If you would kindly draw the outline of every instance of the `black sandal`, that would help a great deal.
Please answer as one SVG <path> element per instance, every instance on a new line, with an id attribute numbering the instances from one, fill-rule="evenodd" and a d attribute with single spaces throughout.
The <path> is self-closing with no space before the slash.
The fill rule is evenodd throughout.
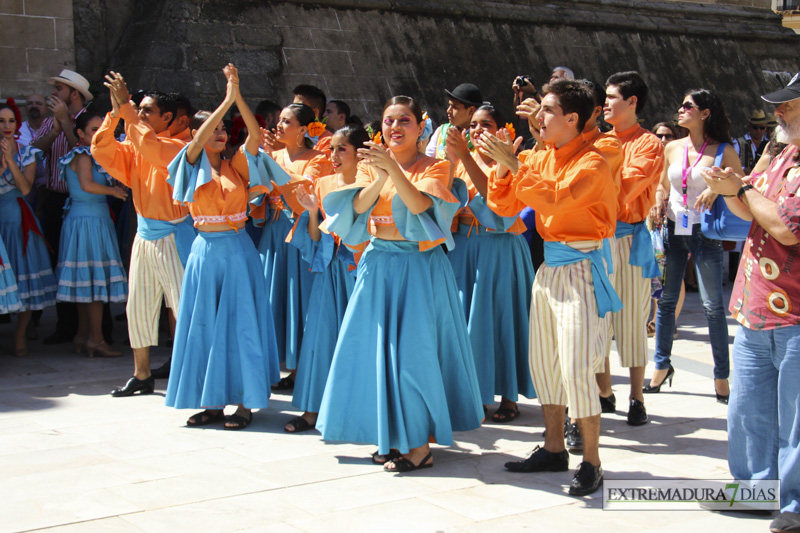
<path id="1" fill-rule="evenodd" d="M 249 418 L 246 418 L 240 415 L 235 414 L 225 417 L 225 423 L 223 427 L 227 430 L 239 430 L 244 429 L 252 422 L 253 416 L 251 411 L 249 414 Z M 232 424 L 234 425 L 227 425 Z"/>
<path id="2" fill-rule="evenodd" d="M 198 413 L 197 413 L 189 418 L 185 424 L 189 427 L 198 427 L 205 426 L 224 419 L 225 417 L 224 413 L 222 409 L 207 409 Z"/>
<path id="3" fill-rule="evenodd" d="M 315 426 L 308 422 L 305 418 L 301 416 L 297 416 L 289 421 L 284 427 L 284 431 L 288 433 L 298 433 L 306 431 L 315 428 Z M 289 427 L 293 428 L 291 430 L 287 429 Z"/>
<path id="4" fill-rule="evenodd" d="M 492 421 L 496 423 L 506 423 L 510 422 L 514 420 L 520 416 L 520 411 L 518 407 L 513 408 L 505 407 L 500 407 L 492 414 Z"/>
<path id="5" fill-rule="evenodd" d="M 271 389 L 276 391 L 281 390 L 290 390 L 294 388 L 295 383 L 294 379 L 291 375 L 287 375 L 289 376 L 284 377 L 278 382 L 276 384 L 272 385 Z"/>
<path id="6" fill-rule="evenodd" d="M 381 454 L 377 451 L 372 454 L 372 462 L 377 465 L 385 465 L 388 461 L 393 461 L 402 457 L 402 454 L 396 449 L 390 449 L 390 452 L 387 454 Z"/>
<path id="7" fill-rule="evenodd" d="M 392 461 L 395 467 L 393 470 L 386 467 L 389 465 L 384 465 L 384 471 L 394 473 L 403 473 L 425 468 L 429 468 L 433 466 L 432 456 L 432 452 L 429 452 L 422 460 L 419 465 L 415 465 L 412 461 L 405 457 L 401 457 Z"/>

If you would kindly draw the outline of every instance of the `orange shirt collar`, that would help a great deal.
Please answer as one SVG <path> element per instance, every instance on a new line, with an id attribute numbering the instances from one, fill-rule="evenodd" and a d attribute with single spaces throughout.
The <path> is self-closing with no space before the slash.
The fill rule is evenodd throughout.
<path id="1" fill-rule="evenodd" d="M 569 160 L 573 158 L 587 143 L 582 134 L 578 134 L 577 136 L 567 143 L 559 148 L 554 147 L 554 155 L 557 162 L 561 163 Z"/>
<path id="2" fill-rule="evenodd" d="M 616 130 L 616 127 L 613 131 L 614 135 L 624 141 L 630 138 L 643 129 L 639 123 L 637 123 L 627 129 L 622 131 Z"/>

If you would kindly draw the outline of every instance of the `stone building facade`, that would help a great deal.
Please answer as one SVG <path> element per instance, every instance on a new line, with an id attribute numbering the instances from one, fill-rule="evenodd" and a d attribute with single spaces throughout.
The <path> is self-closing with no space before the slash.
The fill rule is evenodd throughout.
<path id="1" fill-rule="evenodd" d="M 634 69 L 643 73 L 653 89 L 652 103 L 645 114 L 649 124 L 672 115 L 685 89 L 703 86 L 723 93 L 734 123 L 744 123 L 751 107 L 759 105 L 758 94 L 777 88 L 799 69 L 797 54 L 799 39 L 771 10 L 771 0 L 740 0 L 698 2 L 615 0 L 505 0 L 490 2 L 473 0 L 329 0 L 278 2 L 247 0 L 0 0 L 0 22 L 15 16 L 14 48 L 1 48 L 0 97 L 23 94 L 63 66 L 75 68 L 101 89 L 102 74 L 110 68 L 123 72 L 132 87 L 184 91 L 200 106 L 213 107 L 225 92 L 221 68 L 228 60 L 240 67 L 243 93 L 253 103 L 266 98 L 281 103 L 289 102 L 293 85 L 310 82 L 323 88 L 330 98 L 345 99 L 362 119 L 373 119 L 391 94 L 418 96 L 437 122 L 444 119 L 445 89 L 470 80 L 483 88 L 485 97 L 511 116 L 510 82 L 517 74 L 529 74 L 540 83 L 547 80 L 551 67 L 564 64 L 573 68 L 578 75 L 602 81 L 614 71 Z M 26 64 L 18 62 L 24 48 Z"/>

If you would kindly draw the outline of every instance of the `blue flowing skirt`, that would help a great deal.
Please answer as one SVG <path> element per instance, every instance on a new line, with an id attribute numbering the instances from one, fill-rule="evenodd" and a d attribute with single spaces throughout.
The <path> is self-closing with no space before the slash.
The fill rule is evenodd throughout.
<path id="1" fill-rule="evenodd" d="M 439 444 L 452 445 L 452 432 L 472 429 L 480 426 L 483 415 L 472 352 L 451 266 L 440 246 L 419 253 L 417 242 L 379 240 L 374 238 L 359 262 L 357 280 L 344 318 L 322 402 L 317 426 L 326 440 L 375 443 L 383 455 L 393 447 L 405 453 L 434 439 Z"/>
<path id="2" fill-rule="evenodd" d="M 22 309 L 22 303 L 19 297 L 17 286 L 16 277 L 13 271 L 8 254 L 2 239 L 0 239 L 0 259 L 2 263 L 0 266 L 0 314 L 5 314 L 18 311 Z"/>
<path id="3" fill-rule="evenodd" d="M 264 226 L 258 246 L 258 251 L 261 257 L 274 324 L 280 362 L 285 362 L 287 369 L 297 369 L 298 356 L 303 337 L 304 326 L 309 307 L 309 300 L 315 275 L 310 271 L 308 265 L 301 258 L 299 250 L 284 241 L 291 230 L 294 222 L 283 209 L 275 220 L 269 219 Z"/>
<path id="4" fill-rule="evenodd" d="M 271 312 L 267 298 L 261 262 L 250 237 L 243 231 L 200 232 L 194 240 L 183 277 L 169 382 L 167 388 L 166 405 L 178 408 L 208 408 L 241 403 L 248 408 L 267 408 L 271 385 L 280 378 Z"/>
<path id="5" fill-rule="evenodd" d="M 523 236 L 500 232 L 489 232 L 482 226 L 473 227 L 470 233 L 468 225 L 460 224 L 458 233 L 453 236 L 457 246 L 447 256 L 453 267 L 460 300 L 466 317 L 483 404 L 494 404 L 494 396 L 499 395 L 515 402 L 520 394 L 528 398 L 536 397 L 530 374 L 528 358 L 529 328 L 529 314 L 534 273 L 529 250 Z"/>
<path id="6" fill-rule="evenodd" d="M 58 289 L 57 300 L 84 303 L 96 301 L 109 302 L 124 302 L 127 298 L 127 279 L 121 259 L 115 230 L 106 201 L 103 198 L 101 202 L 84 202 L 71 200 L 69 209 L 64 219 L 62 227 L 56 276 L 58 280 Z"/>
<path id="7" fill-rule="evenodd" d="M 22 304 L 22 310 L 39 310 L 55 304 L 57 284 L 52 271 L 49 253 L 44 239 L 32 231 L 28 232 L 27 246 L 24 245 L 22 223 L 22 214 L 17 200 L 20 196 L 18 190 L 14 190 L 0 196 L 0 236 L 5 244 L 11 267 L 16 277 L 17 291 Z M 37 219 L 36 224 L 41 233 L 41 227 Z"/>
<path id="8" fill-rule="evenodd" d="M 309 311 L 304 332 L 293 393 L 292 405 L 301 410 L 311 412 L 319 412 L 337 341 L 349 299 L 355 283 L 355 278 L 348 270 L 348 265 L 335 257 L 326 270 L 315 275 L 309 305 Z"/>

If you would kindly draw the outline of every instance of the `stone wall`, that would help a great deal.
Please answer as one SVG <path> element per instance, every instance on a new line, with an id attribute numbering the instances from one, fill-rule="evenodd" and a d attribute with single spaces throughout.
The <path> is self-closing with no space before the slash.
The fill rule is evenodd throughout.
<path id="1" fill-rule="evenodd" d="M 47 91 L 47 87 L 42 81 L 57 74 L 64 68 L 74 68 L 75 58 L 73 39 L 73 9 L 72 0 L 0 0 L 0 83 L 0 99 L 4 100 L 8 97 L 23 99 L 31 93 Z"/>
<path id="2" fill-rule="evenodd" d="M 108 67 L 122 71 L 133 87 L 184 91 L 200 106 L 213 107 L 225 92 L 221 67 L 229 60 L 240 68 L 243 92 L 253 104 L 264 97 L 284 104 L 291 99 L 291 88 L 300 82 L 318 85 L 332 98 L 346 100 L 362 119 L 376 118 L 385 100 L 396 93 L 419 97 L 436 121 L 444 119 L 445 89 L 464 81 L 476 82 L 484 91 L 484 96 L 511 114 L 509 85 L 516 74 L 530 74 L 539 83 L 548 80 L 550 68 L 560 63 L 572 67 L 578 75 L 602 81 L 613 72 L 634 68 L 644 74 L 654 93 L 644 116 L 649 124 L 673 115 L 685 89 L 703 86 L 721 92 L 735 124 L 745 124 L 750 108 L 759 104 L 758 94 L 775 89 L 798 70 L 798 36 L 780 25 L 780 18 L 768 9 L 681 2 L 652 2 L 617 0 L 511 0 L 488 2 L 473 0 L 331 0 L 280 2 L 246 0 L 130 0 L 94 19 L 96 26 L 88 31 L 83 26 L 91 17 L 76 17 L 76 45 L 79 71 L 92 73 L 94 83 Z M 74 0 L 77 11 L 103 5 L 107 0 Z M 97 23 L 109 30 L 99 47 L 87 36 L 96 35 Z M 764 3 L 740 1 L 737 5 Z"/>

